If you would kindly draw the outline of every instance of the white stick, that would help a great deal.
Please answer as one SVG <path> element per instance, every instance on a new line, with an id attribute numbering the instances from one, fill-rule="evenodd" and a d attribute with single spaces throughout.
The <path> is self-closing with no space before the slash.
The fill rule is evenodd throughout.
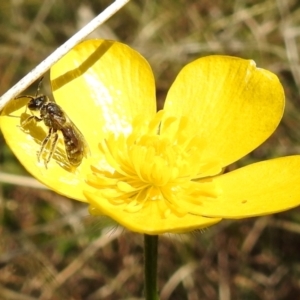
<path id="1" fill-rule="evenodd" d="M 61 46 L 24 77 L 15 85 L 4 94 L 0 99 L 0 112 L 6 104 L 13 99 L 24 90 L 40 77 L 55 63 L 88 35 L 113 15 L 126 4 L 131 0 L 117 0 L 113 3 L 102 12 Z"/>

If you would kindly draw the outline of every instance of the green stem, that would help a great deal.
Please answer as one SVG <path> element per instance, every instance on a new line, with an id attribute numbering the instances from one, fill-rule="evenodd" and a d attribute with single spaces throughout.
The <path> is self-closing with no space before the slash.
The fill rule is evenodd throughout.
<path id="1" fill-rule="evenodd" d="M 158 236 L 153 236 L 144 234 L 144 239 L 145 259 L 144 263 L 145 267 L 145 274 L 144 272 L 145 280 L 145 299 L 148 300 L 159 300 L 158 294 L 157 291 L 157 254 Z"/>

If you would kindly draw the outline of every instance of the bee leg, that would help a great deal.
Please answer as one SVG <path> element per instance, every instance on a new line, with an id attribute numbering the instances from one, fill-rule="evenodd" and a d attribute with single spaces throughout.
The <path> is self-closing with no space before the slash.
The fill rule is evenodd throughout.
<path id="1" fill-rule="evenodd" d="M 29 117 L 21 123 L 21 126 L 24 127 L 28 124 L 33 120 L 36 122 L 38 122 L 42 121 L 42 118 L 40 118 L 36 116 L 31 116 Z"/>
<path id="2" fill-rule="evenodd" d="M 55 132 L 53 136 L 53 140 L 51 142 L 51 147 L 49 155 L 46 161 L 45 162 L 45 166 L 47 169 L 47 165 L 51 159 L 55 151 L 57 145 L 58 139 L 58 134 L 55 130 Z"/>
<path id="3" fill-rule="evenodd" d="M 40 151 L 38 153 L 38 162 L 40 162 L 40 158 L 42 154 L 44 151 L 45 147 L 47 144 L 53 133 L 52 127 L 51 129 L 50 127 L 48 135 L 46 137 L 43 141 L 41 145 Z M 46 168 L 47 168 L 46 162 L 45 164 Z"/>

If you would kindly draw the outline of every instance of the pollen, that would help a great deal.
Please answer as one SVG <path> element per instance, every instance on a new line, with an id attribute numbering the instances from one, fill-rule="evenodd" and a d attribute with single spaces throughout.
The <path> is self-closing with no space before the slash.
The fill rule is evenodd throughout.
<path id="1" fill-rule="evenodd" d="M 191 137 L 188 131 L 189 122 L 188 117 L 179 117 L 166 116 L 165 111 L 159 111 L 151 121 L 146 122 L 142 116 L 135 118 L 132 124 L 132 132 L 126 135 L 110 133 L 99 143 L 99 149 L 104 159 L 105 164 L 100 163 L 92 166 L 93 173 L 88 176 L 87 183 L 97 189 L 97 196 L 111 202 L 111 204 L 122 206 L 124 211 L 135 213 L 139 211 L 151 201 L 156 201 L 161 217 L 165 218 L 171 213 L 175 214 L 180 217 L 190 213 L 189 207 L 200 206 L 205 201 L 210 201 L 220 193 L 214 183 L 213 176 L 221 173 L 223 169 L 217 160 L 202 161 L 201 153 L 207 142 L 197 135 Z"/>

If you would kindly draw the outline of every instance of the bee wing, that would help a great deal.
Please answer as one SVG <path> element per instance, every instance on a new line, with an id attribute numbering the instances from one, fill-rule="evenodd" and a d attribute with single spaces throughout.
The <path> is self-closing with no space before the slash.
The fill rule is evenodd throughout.
<path id="1" fill-rule="evenodd" d="M 81 132 L 68 116 L 61 108 L 60 109 L 63 114 L 64 121 L 63 123 L 60 116 L 53 116 L 53 120 L 52 120 L 55 124 L 54 128 L 55 127 L 62 131 L 66 131 L 63 129 L 71 129 L 74 135 L 76 136 L 77 140 L 81 142 L 83 146 L 83 153 L 84 157 L 88 157 L 86 156 L 90 155 L 90 150 L 88 144 L 85 139 L 82 133 Z M 54 101 L 53 101 L 54 103 L 56 102 Z"/>
<path id="2" fill-rule="evenodd" d="M 83 135 L 79 129 L 77 127 L 71 120 L 67 115 L 65 112 L 65 115 L 68 125 L 72 128 L 78 139 L 79 140 L 82 142 L 84 149 L 83 154 L 84 152 L 84 157 L 86 157 L 90 155 L 91 153 L 88 144 L 85 139 Z"/>

